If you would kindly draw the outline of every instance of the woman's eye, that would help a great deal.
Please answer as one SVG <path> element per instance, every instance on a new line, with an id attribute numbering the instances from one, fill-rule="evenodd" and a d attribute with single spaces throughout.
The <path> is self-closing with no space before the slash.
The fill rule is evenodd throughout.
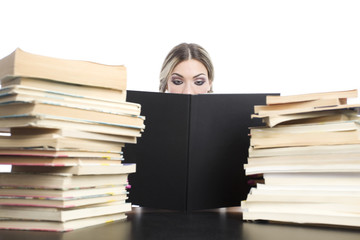
<path id="1" fill-rule="evenodd" d="M 183 82 L 181 80 L 175 79 L 173 79 L 171 80 L 173 84 L 177 85 L 181 85 Z"/>
<path id="2" fill-rule="evenodd" d="M 193 83 L 195 83 L 195 85 L 200 86 L 204 84 L 206 82 L 203 80 L 197 80 Z"/>

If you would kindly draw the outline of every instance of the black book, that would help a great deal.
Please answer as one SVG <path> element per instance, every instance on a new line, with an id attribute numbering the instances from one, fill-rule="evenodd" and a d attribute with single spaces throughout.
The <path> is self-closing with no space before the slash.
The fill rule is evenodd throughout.
<path id="1" fill-rule="evenodd" d="M 129 176 L 129 182 L 132 187 L 129 196 L 132 203 L 145 207 L 185 211 L 235 206 L 239 206 L 241 201 L 245 199 L 250 189 L 242 166 L 247 161 L 249 142 L 249 127 L 262 125 L 259 119 L 250 119 L 254 111 L 254 105 L 266 105 L 266 94 L 216 94 L 190 95 L 133 91 L 127 91 L 127 101 L 141 104 L 142 108 L 141 115 L 146 117 L 145 123 L 146 127 L 144 132 L 137 144 L 127 144 L 124 150 L 125 162 L 138 164 L 136 173 Z"/>

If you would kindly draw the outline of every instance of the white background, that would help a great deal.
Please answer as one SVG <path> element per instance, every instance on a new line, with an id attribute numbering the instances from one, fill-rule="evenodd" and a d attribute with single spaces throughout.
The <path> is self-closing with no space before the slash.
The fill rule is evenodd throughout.
<path id="1" fill-rule="evenodd" d="M 95 1 L 89 0 L 51 0 L 0 0 L 0 57 L 6 56 L 17 47 L 33 53 L 62 58 L 86 60 L 107 64 L 124 64 L 128 70 L 128 89 L 134 90 L 157 91 L 160 67 L 166 55 L 172 47 L 182 42 L 193 42 L 202 45 L 211 55 L 215 68 L 214 92 L 218 93 L 277 92 L 284 94 L 353 89 L 359 87 L 360 71 L 360 1 L 336 0 L 251 0 L 247 1 L 235 0 L 181 0 L 177 1 L 167 0 L 99 0 Z"/>
<path id="2" fill-rule="evenodd" d="M 197 43 L 203 46 L 211 55 L 215 68 L 214 93 L 233 93 L 278 92 L 284 95 L 339 90 L 358 89 L 360 76 L 360 0 L 251 0 L 247 1 L 235 0 L 181 0 L 177 1 L 167 0 L 94 0 L 0 0 L 0 59 L 19 47 L 28 52 L 55 57 L 92 61 L 105 64 L 124 65 L 128 68 L 128 90 L 158 91 L 158 78 L 161 65 L 166 55 L 172 47 L 182 42 Z"/>

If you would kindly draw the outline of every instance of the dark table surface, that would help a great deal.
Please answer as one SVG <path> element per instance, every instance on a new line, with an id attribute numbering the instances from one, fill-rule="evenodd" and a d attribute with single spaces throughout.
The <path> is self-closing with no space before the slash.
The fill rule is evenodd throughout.
<path id="1" fill-rule="evenodd" d="M 343 228 L 316 226 L 298 225 L 267 223 L 261 223 L 243 222 L 241 212 L 239 208 L 235 208 L 218 209 L 188 213 L 140 208 L 134 208 L 132 212 L 127 213 L 128 217 L 126 221 L 110 223 L 76 230 L 64 233 L 26 231 L 0 230 L 0 240 L 10 240 L 14 239 L 29 240 L 37 240 L 44 239 L 51 240 L 55 239 L 78 240 L 84 239 L 89 240 L 93 239 L 110 240 L 134 239 L 140 240 L 145 239 L 150 240 L 154 239 L 158 240 L 165 239 L 185 239 L 189 240 L 194 239 L 205 239 L 209 240 L 216 239 L 226 239 L 263 240 L 267 239 L 282 240 L 310 240 L 314 239 L 335 240 L 360 240 L 360 229 Z"/>

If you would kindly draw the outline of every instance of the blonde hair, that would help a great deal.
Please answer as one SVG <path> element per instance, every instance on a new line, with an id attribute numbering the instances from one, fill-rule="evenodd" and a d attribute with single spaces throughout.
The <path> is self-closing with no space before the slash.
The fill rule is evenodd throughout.
<path id="1" fill-rule="evenodd" d="M 210 57 L 208 53 L 205 49 L 198 45 L 193 43 L 181 43 L 173 48 L 166 57 L 161 69 L 160 76 L 160 81 L 159 92 L 165 92 L 167 88 L 167 82 L 173 70 L 179 63 L 183 61 L 192 59 L 200 61 L 206 68 L 208 72 L 208 78 L 211 85 L 209 92 L 213 92 L 212 87 L 212 83 L 214 79 L 214 69 Z"/>

